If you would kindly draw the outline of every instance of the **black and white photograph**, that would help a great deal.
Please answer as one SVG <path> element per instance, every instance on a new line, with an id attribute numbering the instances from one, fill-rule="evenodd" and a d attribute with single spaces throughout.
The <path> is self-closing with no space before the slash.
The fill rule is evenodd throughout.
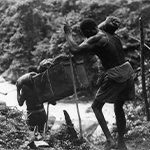
<path id="1" fill-rule="evenodd" d="M 150 150 L 150 0 L 0 0 L 0 150 L 100 150 Z"/>

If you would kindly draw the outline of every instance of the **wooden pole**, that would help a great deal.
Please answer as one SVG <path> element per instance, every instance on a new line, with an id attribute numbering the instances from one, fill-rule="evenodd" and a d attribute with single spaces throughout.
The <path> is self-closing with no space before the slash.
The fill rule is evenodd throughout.
<path id="1" fill-rule="evenodd" d="M 141 56 L 141 63 L 142 77 L 142 84 L 143 96 L 145 104 L 146 113 L 147 117 L 147 121 L 150 121 L 149 105 L 148 103 L 147 96 L 146 86 L 145 79 L 145 67 L 144 63 L 145 61 L 144 62 L 145 58 L 144 54 L 145 56 L 144 51 L 144 35 L 143 30 L 142 15 L 139 19 L 140 25 L 140 42 Z"/>
<path id="2" fill-rule="evenodd" d="M 80 115 L 78 103 L 78 100 L 76 88 L 75 78 L 73 66 L 72 59 L 70 51 L 69 52 L 69 58 L 71 71 L 73 82 L 74 92 L 76 104 L 77 112 L 79 121 L 80 135 L 81 139 L 83 137 L 82 128 L 81 118 Z"/>
<path id="3" fill-rule="evenodd" d="M 140 40 L 135 37 L 131 36 L 129 36 L 130 38 L 135 40 L 140 43 Z M 150 47 L 146 44 L 144 42 L 144 46 L 149 50 L 150 50 Z"/>
<path id="4" fill-rule="evenodd" d="M 44 129 L 44 136 L 45 136 L 48 129 L 48 122 L 49 110 L 49 103 L 47 101 L 47 117 L 46 115 L 47 118 Z"/>
<path id="5" fill-rule="evenodd" d="M 78 101 L 77 93 L 76 88 L 75 78 L 73 66 L 71 54 L 69 49 L 68 53 L 69 51 L 69 59 L 71 71 L 73 81 L 73 85 L 75 98 L 77 111 L 79 122 L 80 133 L 80 137 L 83 138 L 82 127 L 81 119 L 79 110 Z M 66 16 L 65 19 L 65 23 L 68 24 L 67 21 Z"/>

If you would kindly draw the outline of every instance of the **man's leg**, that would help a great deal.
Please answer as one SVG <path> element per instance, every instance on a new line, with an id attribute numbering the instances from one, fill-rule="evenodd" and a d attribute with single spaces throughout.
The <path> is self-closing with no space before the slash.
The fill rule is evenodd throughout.
<path id="1" fill-rule="evenodd" d="M 116 101 L 114 107 L 114 109 L 116 117 L 116 121 L 118 133 L 118 141 L 116 149 L 117 147 L 117 149 L 126 150 L 127 148 L 125 144 L 124 136 L 126 128 L 126 120 L 123 108 L 124 102 L 118 101 Z"/>
<path id="2" fill-rule="evenodd" d="M 92 104 L 92 108 L 99 123 L 106 137 L 107 141 L 107 143 L 105 147 L 105 150 L 110 150 L 110 149 L 115 147 L 116 144 L 112 137 L 108 128 L 107 125 L 106 121 L 103 114 L 102 109 L 104 105 L 104 103 L 98 103 L 98 106 L 95 102 Z"/>
<path id="3" fill-rule="evenodd" d="M 37 117 L 38 121 L 38 124 L 37 122 L 38 126 L 38 133 L 41 133 L 37 136 L 38 140 L 42 139 L 45 133 L 44 134 L 44 130 L 45 124 L 47 120 L 47 116 L 45 110 L 43 111 L 42 112 L 38 114 L 38 119 Z"/>

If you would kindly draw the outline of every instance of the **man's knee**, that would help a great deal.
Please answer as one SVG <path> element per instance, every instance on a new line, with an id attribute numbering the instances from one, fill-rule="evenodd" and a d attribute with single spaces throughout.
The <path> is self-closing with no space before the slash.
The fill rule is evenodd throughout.
<path id="1" fill-rule="evenodd" d="M 92 103 L 92 106 L 91 106 L 93 110 L 95 109 L 95 105 L 96 104 Z"/>
<path id="2" fill-rule="evenodd" d="M 94 101 L 91 107 L 92 107 L 93 110 L 97 110 L 96 109 L 102 110 L 102 108 L 104 104 L 104 103 L 99 102 L 95 101 Z"/>
<path id="3" fill-rule="evenodd" d="M 123 101 L 119 101 L 119 100 L 114 103 L 114 107 L 115 111 L 117 109 L 123 109 L 123 106 L 125 102 Z"/>
<path id="4" fill-rule="evenodd" d="M 116 117 L 117 121 L 120 120 L 121 120 L 122 123 L 125 123 L 125 116 L 123 107 L 124 103 L 125 102 L 117 101 L 119 102 L 115 102 L 114 109 L 114 110 Z"/>

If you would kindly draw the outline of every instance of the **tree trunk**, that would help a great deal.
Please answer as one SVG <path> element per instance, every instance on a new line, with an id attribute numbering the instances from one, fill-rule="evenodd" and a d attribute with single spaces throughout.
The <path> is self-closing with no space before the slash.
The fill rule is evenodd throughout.
<path id="1" fill-rule="evenodd" d="M 142 18 L 141 16 L 139 20 L 140 22 L 140 35 L 141 41 L 140 39 L 141 43 L 140 41 L 141 55 L 141 62 L 142 76 L 142 84 L 143 96 L 145 104 L 146 113 L 147 117 L 147 121 L 150 121 L 150 118 L 149 105 L 147 98 L 146 84 L 145 81 L 145 69 L 144 62 L 145 58 L 144 45 L 144 36 L 143 29 Z"/>

